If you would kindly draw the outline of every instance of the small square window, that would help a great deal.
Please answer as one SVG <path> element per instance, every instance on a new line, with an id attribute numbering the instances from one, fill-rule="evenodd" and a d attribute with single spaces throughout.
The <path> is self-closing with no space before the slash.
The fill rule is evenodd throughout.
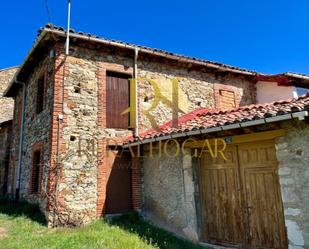
<path id="1" fill-rule="evenodd" d="M 227 109 L 236 107 L 235 99 L 235 95 L 233 91 L 223 90 L 219 90 L 220 98 L 220 108 Z"/>

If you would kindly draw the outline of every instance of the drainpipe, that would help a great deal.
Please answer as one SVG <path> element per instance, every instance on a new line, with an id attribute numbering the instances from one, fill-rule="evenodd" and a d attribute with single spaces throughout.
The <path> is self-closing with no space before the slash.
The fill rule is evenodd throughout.
<path id="1" fill-rule="evenodd" d="M 26 87 L 25 83 L 21 82 L 15 80 L 14 82 L 20 85 L 22 85 L 22 103 L 21 122 L 19 138 L 19 142 L 18 161 L 18 167 L 16 185 L 16 194 L 15 198 L 17 202 L 19 198 L 20 185 L 20 182 L 22 166 L 22 153 L 24 137 L 24 120 L 25 112 L 26 94 Z"/>
<path id="2" fill-rule="evenodd" d="M 138 118 L 139 115 L 138 110 L 138 92 L 137 75 L 137 69 L 138 71 L 137 62 L 139 49 L 137 48 L 135 48 L 134 51 L 134 67 L 135 91 L 136 91 L 135 96 L 135 125 L 134 136 L 137 137 L 139 136 L 138 127 L 139 129 Z"/>

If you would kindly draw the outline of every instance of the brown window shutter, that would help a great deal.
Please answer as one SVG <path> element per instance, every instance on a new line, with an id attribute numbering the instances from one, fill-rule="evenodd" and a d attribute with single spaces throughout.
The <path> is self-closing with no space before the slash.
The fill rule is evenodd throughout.
<path id="1" fill-rule="evenodd" d="M 130 96 L 129 93 L 130 85 L 129 80 L 130 76 L 128 75 L 120 74 L 111 72 L 107 72 L 106 100 L 106 124 L 107 128 L 111 128 L 128 129 L 129 123 L 129 115 L 127 114 L 121 115 L 122 112 L 127 109 L 130 105 L 129 100 Z"/>
<path id="2" fill-rule="evenodd" d="M 235 95 L 233 91 L 221 90 L 219 91 L 220 97 L 220 108 L 227 109 L 236 107 L 235 99 Z"/>

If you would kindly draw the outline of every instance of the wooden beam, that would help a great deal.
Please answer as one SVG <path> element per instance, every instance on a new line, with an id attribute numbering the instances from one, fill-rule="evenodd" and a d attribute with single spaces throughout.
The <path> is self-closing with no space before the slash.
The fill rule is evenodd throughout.
<path id="1" fill-rule="evenodd" d="M 231 136 L 221 137 L 209 139 L 208 140 L 210 144 L 214 144 L 215 143 L 215 139 L 223 139 L 228 144 L 237 144 L 267 140 L 271 140 L 285 135 L 286 131 L 283 129 L 278 129 L 280 130 L 276 130 L 261 132 L 254 133 L 241 135 Z M 201 148 L 205 146 L 205 140 L 197 140 L 196 142 L 190 141 L 186 142 L 185 145 L 186 148 Z"/>

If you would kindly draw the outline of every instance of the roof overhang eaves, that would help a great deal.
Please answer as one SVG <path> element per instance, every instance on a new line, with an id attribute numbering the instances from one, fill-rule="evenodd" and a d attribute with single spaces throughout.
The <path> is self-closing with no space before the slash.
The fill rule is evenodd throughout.
<path id="1" fill-rule="evenodd" d="M 250 71 L 237 69 L 219 65 L 201 60 L 189 58 L 174 54 L 167 54 L 163 52 L 153 50 L 148 48 L 122 43 L 105 39 L 77 33 L 70 33 L 70 38 L 74 38 L 79 39 L 86 41 L 90 41 L 107 45 L 114 46 L 127 49 L 137 50 L 141 53 L 143 53 L 157 56 L 166 58 L 183 62 L 195 64 L 204 66 L 222 71 L 226 71 L 228 72 L 250 76 L 255 76 L 257 73 Z M 55 30 L 47 28 L 42 29 L 46 32 L 50 32 L 63 37 L 66 37 L 66 31 Z"/>
<path id="2" fill-rule="evenodd" d="M 47 31 L 43 29 L 42 31 L 36 40 L 34 44 L 27 55 L 23 62 L 19 68 L 16 72 L 8 87 L 4 92 L 3 96 L 9 97 L 13 97 L 14 95 L 15 90 L 19 88 L 21 86 L 14 83 L 17 81 L 18 76 L 29 59 L 35 50 L 46 35 L 47 33 Z"/>
<path id="3" fill-rule="evenodd" d="M 282 121 L 289 120 L 297 118 L 297 119 L 302 120 L 309 115 L 308 111 L 301 111 L 293 113 L 292 113 L 281 115 L 280 115 L 273 117 L 263 118 L 258 120 L 248 121 L 232 124 L 215 127 L 209 128 L 200 129 L 198 133 L 197 130 L 191 132 L 189 131 L 183 132 L 179 132 L 177 137 L 182 137 L 201 134 L 217 132 L 227 130 L 242 128 L 251 126 L 255 126 L 267 123 L 279 122 Z M 163 136 L 151 138 L 148 138 L 139 142 L 129 143 L 124 145 L 124 148 L 128 147 L 155 142 L 169 139 L 174 138 L 170 135 L 163 135 Z"/>

